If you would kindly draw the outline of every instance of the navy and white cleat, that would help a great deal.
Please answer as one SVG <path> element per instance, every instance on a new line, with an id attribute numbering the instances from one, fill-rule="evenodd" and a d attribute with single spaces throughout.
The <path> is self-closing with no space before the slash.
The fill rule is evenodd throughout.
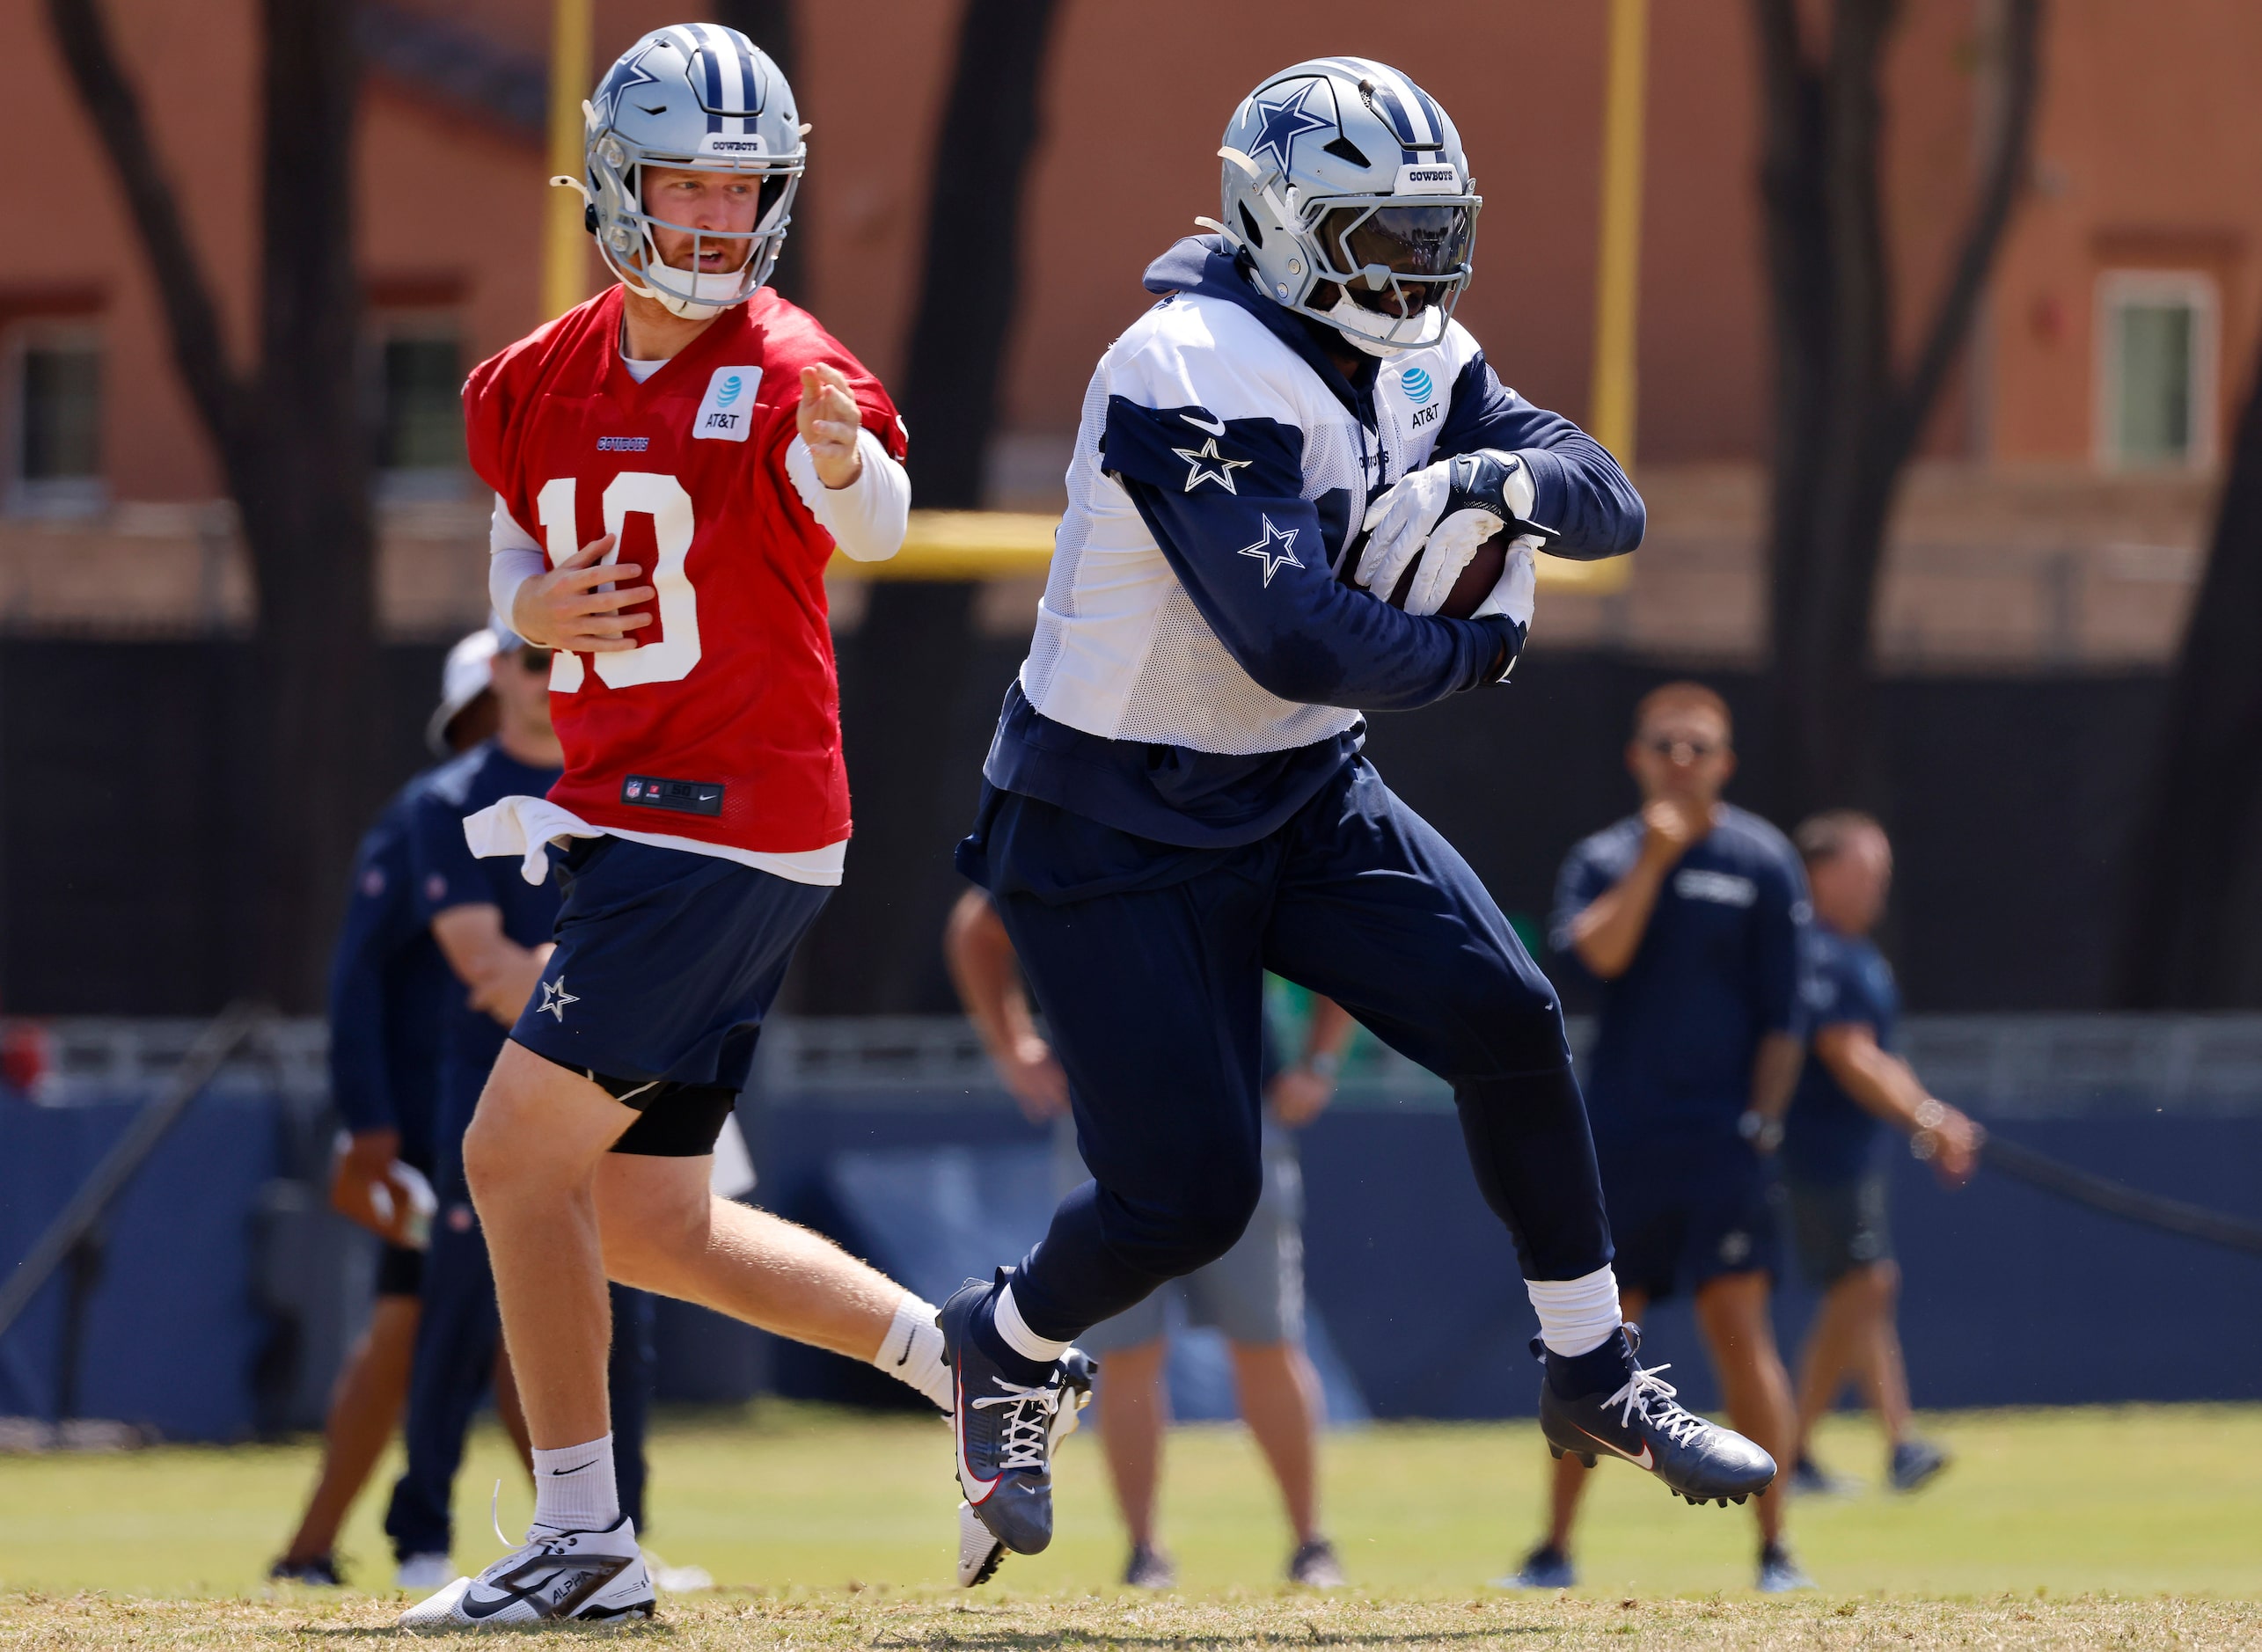
<path id="1" fill-rule="evenodd" d="M 1905 1440 L 1892 1450 L 1889 1468 L 1889 1482 L 1894 1492 L 1911 1493 L 1924 1486 L 1949 1466 L 1951 1458 L 1941 1448 L 1927 1441 Z"/>
<path id="2" fill-rule="evenodd" d="M 955 1579 L 960 1588 L 977 1588 L 992 1579 L 1009 1551 L 1005 1543 L 987 1528 L 966 1501 L 958 1504 L 958 1546 Z M 1083 1350 L 1072 1347 L 1058 1363 L 1065 1393 L 1052 1413 L 1050 1451 L 1057 1451 L 1064 1440 L 1078 1429 L 1081 1410 L 1091 1402 L 1097 1363 Z"/>
<path id="3" fill-rule="evenodd" d="M 1639 1327 L 1625 1326 L 1627 1381 L 1614 1391 L 1565 1400 L 1543 1378 L 1540 1407 L 1541 1429 L 1555 1458 L 1572 1453 L 1592 1468 L 1601 1456 L 1617 1457 L 1656 1475 L 1675 1494 L 1692 1502 L 1739 1503 L 1766 1489 L 1776 1475 L 1776 1464 L 1768 1452 L 1744 1436 L 1689 1412 L 1677 1403 L 1675 1388 L 1659 1377 L 1670 1365 L 1643 1369 L 1638 1365 Z"/>
<path id="4" fill-rule="evenodd" d="M 1783 1594 L 1814 1590 L 1818 1587 L 1780 1542 L 1770 1542 L 1764 1546 L 1761 1554 L 1755 1587 L 1761 1593 Z"/>
<path id="5" fill-rule="evenodd" d="M 1569 1590 L 1577 1586 L 1577 1572 L 1567 1554 L 1549 1543 L 1544 1543 L 1529 1553 L 1515 1574 L 1494 1581 L 1493 1587 L 1532 1590 Z"/>
<path id="6" fill-rule="evenodd" d="M 1050 1455 L 1053 1422 L 1067 1390 L 1058 1361 L 1040 1383 L 1024 1384 L 1012 1381 L 971 1335 L 973 1314 L 999 1286 L 971 1280 L 947 1301 L 937 1317 L 944 1339 L 944 1358 L 952 1369 L 957 1473 L 963 1495 L 973 1515 L 1007 1550 L 1029 1555 L 1043 1552 L 1052 1538 L 1052 1508 Z"/>
<path id="7" fill-rule="evenodd" d="M 570 1620 L 589 1622 L 651 1618 L 655 1605 L 654 1590 L 631 1523 L 626 1516 L 603 1531 L 576 1531 L 549 1533 L 499 1559 L 475 1577 L 458 1578 L 399 1617 L 396 1626 L 413 1632 L 515 1627 L 533 1623 Z"/>

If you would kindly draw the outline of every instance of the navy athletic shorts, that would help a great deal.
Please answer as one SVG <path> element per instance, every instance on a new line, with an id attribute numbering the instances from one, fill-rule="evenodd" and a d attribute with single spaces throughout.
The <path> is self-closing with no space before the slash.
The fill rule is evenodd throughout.
<path id="1" fill-rule="evenodd" d="M 1733 1132 L 1696 1134 L 1667 1130 L 1632 1142 L 1598 1131 L 1597 1155 L 1616 1254 L 1614 1267 L 1620 1286 L 1658 1302 L 1683 1290 L 1693 1294 L 1717 1276 L 1751 1272 L 1781 1275 L 1777 1183 L 1773 1164 Z"/>
<path id="2" fill-rule="evenodd" d="M 538 989 L 511 1032 L 512 1040 L 560 1066 L 585 1074 L 641 1115 L 613 1151 L 661 1156 L 695 1156 L 710 1151 L 736 1098 L 749 1082 L 758 1034 L 797 946 L 828 898 L 829 888 L 794 882 L 723 858 L 604 837 L 579 840 L 553 860 L 564 897 L 555 927 L 556 946 Z"/>

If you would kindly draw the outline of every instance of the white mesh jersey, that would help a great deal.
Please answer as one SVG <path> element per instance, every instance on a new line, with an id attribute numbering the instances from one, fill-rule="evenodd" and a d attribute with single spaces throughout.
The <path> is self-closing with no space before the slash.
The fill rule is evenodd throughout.
<path id="1" fill-rule="evenodd" d="M 1301 433 L 1303 499 L 1347 495 L 1351 539 L 1370 498 L 1409 471 L 1427 464 L 1463 369 L 1480 354 L 1475 340 L 1455 321 L 1437 345 L 1384 362 L 1373 394 L 1380 430 L 1369 432 L 1297 354 L 1245 307 L 1204 293 L 1178 293 L 1150 310 L 1103 354 L 1087 389 L 1066 481 L 1068 498 L 1029 654 L 1019 675 L 1022 692 L 1042 715 L 1096 736 L 1236 755 L 1288 749 L 1339 735 L 1359 720 L 1355 710 L 1286 701 L 1259 687 L 1221 644 L 1185 590 L 1125 491 L 1108 472 L 1101 445 L 1111 397 L 1153 409 L 1200 408 L 1219 420 L 1266 420 Z M 1341 559 L 1340 541 L 1326 547 L 1330 559 Z"/>

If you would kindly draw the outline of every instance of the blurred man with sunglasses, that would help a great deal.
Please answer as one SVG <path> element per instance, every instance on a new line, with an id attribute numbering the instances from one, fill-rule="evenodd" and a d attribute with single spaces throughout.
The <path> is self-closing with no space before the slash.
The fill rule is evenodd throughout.
<path id="1" fill-rule="evenodd" d="M 1796 1430 L 1790 1386 L 1768 1317 L 1777 1253 L 1774 1159 L 1802 1062 L 1801 967 L 1811 915 L 1804 872 L 1792 845 L 1769 823 L 1721 800 L 1736 767 L 1730 712 L 1717 692 L 1693 682 L 1659 686 L 1639 703 L 1625 760 L 1643 799 L 1641 811 L 1577 844 L 1561 873 L 1550 938 L 1566 969 L 1600 984 L 1600 1027 L 1585 1078 L 1626 1318 L 1635 1321 L 1649 1304 L 1688 1290 L 1735 1428 L 1788 1462 Z M 1578 1456 L 1558 1453 L 1548 1536 L 1516 1578 L 1524 1587 L 1563 1588 L 1574 1582 L 1569 1544 L 1586 1472 Z M 1778 1484 L 1756 1500 L 1761 1541 L 1757 1586 L 1771 1593 L 1812 1586 L 1782 1543 L 1783 1491 Z"/>

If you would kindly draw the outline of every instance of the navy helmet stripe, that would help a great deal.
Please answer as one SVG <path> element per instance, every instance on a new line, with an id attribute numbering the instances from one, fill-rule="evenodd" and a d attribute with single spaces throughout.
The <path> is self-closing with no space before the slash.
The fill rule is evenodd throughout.
<path id="1" fill-rule="evenodd" d="M 1402 146 L 1409 150 L 1416 140 L 1407 113 L 1394 90 L 1385 83 L 1378 81 L 1374 83 L 1373 99 L 1393 127 Z"/>
<path id="2" fill-rule="evenodd" d="M 743 36 L 730 30 L 732 43 L 736 47 L 743 82 L 744 96 L 740 106 L 748 112 L 741 123 L 743 132 L 750 135 L 756 131 L 755 117 L 763 112 L 766 100 L 765 77 L 762 75 L 752 50 Z"/>
<path id="3" fill-rule="evenodd" d="M 722 88 L 722 55 L 714 50 L 705 24 L 689 26 L 697 34 L 702 48 L 699 57 L 705 66 L 706 95 L 703 100 L 708 112 L 707 128 L 710 133 L 720 133 L 724 129 L 722 117 L 719 112 L 727 106 Z"/>
<path id="4" fill-rule="evenodd" d="M 1409 80 L 1408 85 L 1419 103 L 1429 124 L 1433 141 L 1442 148 L 1446 141 L 1446 124 L 1441 109 L 1424 89 Z"/>

